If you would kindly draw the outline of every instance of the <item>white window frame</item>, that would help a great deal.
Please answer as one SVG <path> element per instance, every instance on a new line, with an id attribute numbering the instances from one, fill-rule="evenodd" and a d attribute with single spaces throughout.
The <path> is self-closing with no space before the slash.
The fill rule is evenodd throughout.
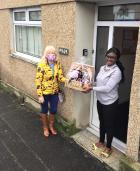
<path id="1" fill-rule="evenodd" d="M 14 57 L 22 59 L 32 63 L 36 63 L 35 64 L 39 62 L 40 61 L 40 57 L 39 59 L 38 57 L 29 55 L 16 51 L 16 42 L 15 27 L 18 26 L 30 26 L 28 27 L 33 26 L 42 28 L 41 27 L 41 21 L 29 21 L 29 12 L 32 11 L 41 11 L 41 8 L 40 7 L 36 7 L 34 8 L 28 8 L 14 9 L 13 12 L 13 38 L 14 44 L 13 42 L 14 46 L 14 51 L 13 55 Z M 16 21 L 14 16 L 15 12 L 25 12 L 25 21 Z"/>

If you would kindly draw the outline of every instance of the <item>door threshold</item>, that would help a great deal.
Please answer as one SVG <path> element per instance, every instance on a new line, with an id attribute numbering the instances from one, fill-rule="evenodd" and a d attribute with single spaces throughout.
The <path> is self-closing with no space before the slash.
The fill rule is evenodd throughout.
<path id="1" fill-rule="evenodd" d="M 105 158 L 101 157 L 99 152 L 92 150 L 92 144 L 98 142 L 98 137 L 94 135 L 89 131 L 86 129 L 82 131 L 81 131 L 78 133 L 72 136 L 72 137 L 77 144 L 78 144 L 92 155 L 102 162 L 106 164 L 110 167 L 115 170 L 119 170 L 119 162 L 122 157 L 124 154 L 118 150 L 113 147 L 113 152 L 109 158 Z"/>
<path id="2" fill-rule="evenodd" d="M 125 154 L 126 152 L 126 144 L 121 141 L 118 139 L 114 137 L 113 139 L 112 146 L 116 149 L 120 151 Z M 99 137 L 99 130 L 96 130 L 90 127 L 87 127 L 87 130 L 96 136 Z"/>

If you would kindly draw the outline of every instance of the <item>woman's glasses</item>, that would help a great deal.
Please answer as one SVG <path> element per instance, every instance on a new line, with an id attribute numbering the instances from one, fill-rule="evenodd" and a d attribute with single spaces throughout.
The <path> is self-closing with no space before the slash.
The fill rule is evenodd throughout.
<path id="1" fill-rule="evenodd" d="M 116 56 L 106 55 L 107 58 L 112 59 L 117 59 L 117 57 Z"/>

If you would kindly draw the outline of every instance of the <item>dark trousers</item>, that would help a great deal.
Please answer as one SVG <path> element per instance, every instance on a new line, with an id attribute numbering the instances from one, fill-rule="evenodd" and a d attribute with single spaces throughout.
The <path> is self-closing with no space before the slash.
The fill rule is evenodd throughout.
<path id="1" fill-rule="evenodd" d="M 117 112 L 118 100 L 116 101 L 112 104 L 108 105 L 105 105 L 101 104 L 98 100 L 97 103 L 97 108 L 99 117 L 100 125 L 100 142 L 104 143 L 105 139 L 105 136 L 106 134 L 107 142 L 106 146 L 109 148 L 111 148 L 111 146 L 114 134 L 115 120 L 117 117 Z"/>

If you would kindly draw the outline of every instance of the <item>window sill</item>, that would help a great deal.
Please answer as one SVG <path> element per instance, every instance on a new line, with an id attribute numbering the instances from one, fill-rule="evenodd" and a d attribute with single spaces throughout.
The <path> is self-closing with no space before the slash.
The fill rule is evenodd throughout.
<path id="1" fill-rule="evenodd" d="M 40 58 L 34 57 L 20 53 L 17 52 L 15 53 L 10 54 L 11 57 L 19 59 L 27 62 L 32 64 L 37 65 L 38 63 L 39 61 L 40 63 Z"/>

